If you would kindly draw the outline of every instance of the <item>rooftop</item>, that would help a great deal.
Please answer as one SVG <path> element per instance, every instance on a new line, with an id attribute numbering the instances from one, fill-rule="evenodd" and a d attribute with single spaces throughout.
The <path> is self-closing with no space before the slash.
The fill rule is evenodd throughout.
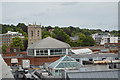
<path id="1" fill-rule="evenodd" d="M 71 50 L 73 53 L 78 54 L 86 53 L 87 54 L 92 54 L 92 50 L 88 49 L 90 48 L 85 48 L 83 49 L 75 49 Z"/>
<path id="2" fill-rule="evenodd" d="M 103 53 L 99 54 L 71 54 L 70 56 L 74 58 L 87 58 L 100 57 L 118 57 L 119 55 L 118 54 L 110 53 L 106 53 L 102 54 Z"/>
<path id="3" fill-rule="evenodd" d="M 83 72 L 78 71 L 78 72 L 68 72 L 67 75 L 69 77 L 70 80 L 72 80 L 73 78 L 82 79 L 84 78 L 85 79 L 85 78 L 88 78 L 92 80 L 93 78 L 99 78 L 100 80 L 104 80 L 104 79 L 106 80 L 106 78 L 112 78 L 111 80 L 115 79 L 115 78 L 119 78 L 119 75 L 118 74 L 119 74 L 120 70 L 103 70 L 103 71 L 83 71 Z M 100 78 L 101 78 L 101 79 Z M 117 80 L 117 79 L 116 79 Z"/>
<path id="4" fill-rule="evenodd" d="M 18 32 L 15 32 L 9 31 L 5 34 L 18 34 Z"/>
<path id="5" fill-rule="evenodd" d="M 48 37 L 46 38 L 45 38 L 34 43 L 28 46 L 28 49 L 34 49 L 37 48 L 35 49 L 46 48 L 69 48 L 70 46 L 70 45 L 66 43 L 53 38 L 49 37 Z"/>
<path id="6" fill-rule="evenodd" d="M 68 68 L 79 67 L 80 65 L 80 63 L 75 60 L 74 59 L 70 57 L 65 55 L 66 56 L 62 57 L 56 61 L 52 63 L 47 67 L 51 68 L 55 68 L 53 69 L 58 68 L 56 69 Z"/>

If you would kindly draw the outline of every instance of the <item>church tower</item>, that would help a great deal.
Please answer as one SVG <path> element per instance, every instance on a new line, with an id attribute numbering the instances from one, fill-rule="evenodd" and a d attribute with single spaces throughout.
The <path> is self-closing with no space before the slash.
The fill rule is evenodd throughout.
<path id="1" fill-rule="evenodd" d="M 28 47 L 31 43 L 32 44 L 37 41 L 40 40 L 42 35 L 41 36 L 42 30 L 41 29 L 41 25 L 40 25 L 32 24 L 34 25 L 29 25 L 28 28 Z"/>

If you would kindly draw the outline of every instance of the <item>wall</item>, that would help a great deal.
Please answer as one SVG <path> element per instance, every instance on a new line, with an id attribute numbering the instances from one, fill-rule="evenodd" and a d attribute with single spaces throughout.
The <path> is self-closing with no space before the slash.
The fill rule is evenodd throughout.
<path id="1" fill-rule="evenodd" d="M 29 59 L 30 61 L 30 65 L 41 65 L 45 63 L 46 62 L 53 62 L 59 59 L 61 57 L 29 57 L 25 58 L 18 58 L 18 62 L 20 62 L 17 64 L 22 65 L 22 60 L 25 59 Z M 11 58 L 4 58 L 5 61 L 10 67 L 11 63 Z"/>

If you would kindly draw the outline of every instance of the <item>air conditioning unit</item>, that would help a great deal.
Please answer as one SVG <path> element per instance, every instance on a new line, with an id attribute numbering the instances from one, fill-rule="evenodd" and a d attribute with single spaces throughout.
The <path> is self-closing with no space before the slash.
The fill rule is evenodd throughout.
<path id="1" fill-rule="evenodd" d="M 30 60 L 26 59 L 24 60 L 22 60 L 22 67 L 25 68 L 30 68 Z"/>

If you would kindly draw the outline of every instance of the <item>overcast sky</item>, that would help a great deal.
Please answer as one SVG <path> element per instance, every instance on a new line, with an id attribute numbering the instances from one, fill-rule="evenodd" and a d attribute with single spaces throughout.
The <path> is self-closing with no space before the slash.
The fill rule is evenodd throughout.
<path id="1" fill-rule="evenodd" d="M 76 26 L 82 28 L 96 29 L 109 30 L 117 30 L 118 28 L 118 3 L 116 2 L 3 2 L 2 5 L 2 23 L 9 24 L 16 24 L 22 22 L 26 23 L 26 24 L 30 23 L 34 23 L 35 22 L 38 24 L 46 25 L 59 26 Z"/>

